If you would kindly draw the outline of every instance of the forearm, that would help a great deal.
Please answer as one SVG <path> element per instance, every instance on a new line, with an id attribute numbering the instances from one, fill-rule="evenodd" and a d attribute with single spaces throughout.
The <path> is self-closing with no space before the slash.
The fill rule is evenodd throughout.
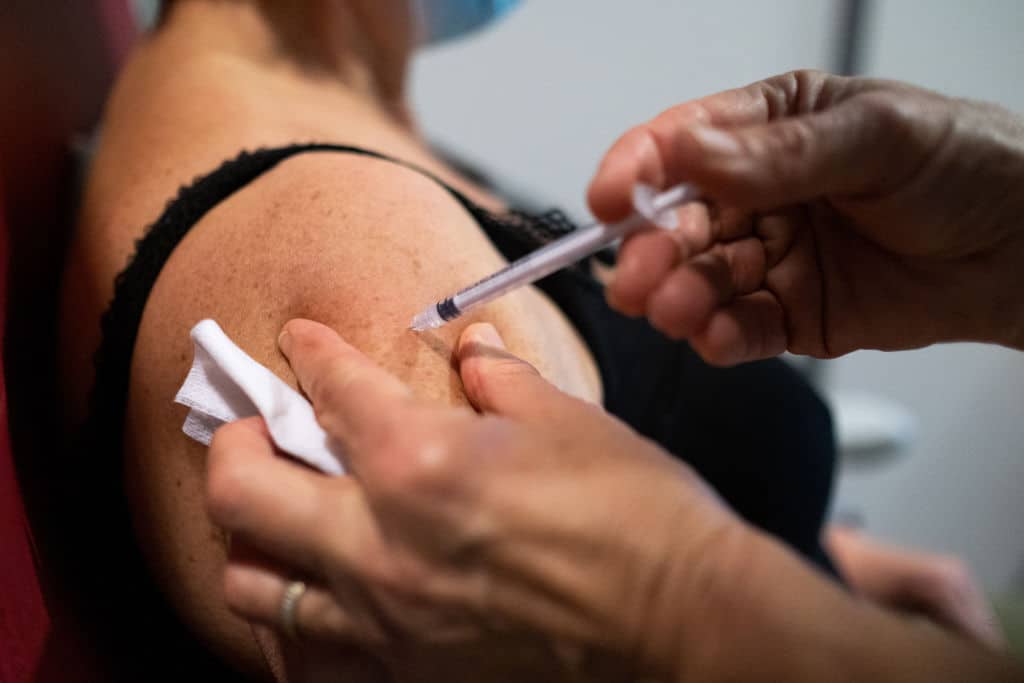
<path id="1" fill-rule="evenodd" d="M 902 617 L 854 597 L 820 575 L 774 541 L 752 532 L 746 534 L 745 547 L 724 551 L 725 580 L 706 582 L 707 595 L 700 598 L 701 607 L 692 611 L 677 602 L 688 625 L 681 629 L 683 641 L 674 670 L 679 681 L 880 681 L 1021 681 L 1024 672 L 1010 661 L 922 621 Z"/>

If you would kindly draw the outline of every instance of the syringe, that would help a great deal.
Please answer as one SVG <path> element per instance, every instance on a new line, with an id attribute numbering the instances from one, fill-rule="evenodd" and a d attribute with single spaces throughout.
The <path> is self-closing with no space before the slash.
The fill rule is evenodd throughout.
<path id="1" fill-rule="evenodd" d="M 671 229 L 676 226 L 676 216 L 671 210 L 699 198 L 699 191 L 689 184 L 681 184 L 659 193 L 647 185 L 637 185 L 633 193 L 634 213 L 622 221 L 609 225 L 594 223 L 576 230 L 523 257 L 472 285 L 428 307 L 413 318 L 409 329 L 420 331 L 437 328 L 476 307 L 487 303 L 509 292 L 532 283 L 558 270 L 573 264 L 590 255 L 648 223 Z"/>

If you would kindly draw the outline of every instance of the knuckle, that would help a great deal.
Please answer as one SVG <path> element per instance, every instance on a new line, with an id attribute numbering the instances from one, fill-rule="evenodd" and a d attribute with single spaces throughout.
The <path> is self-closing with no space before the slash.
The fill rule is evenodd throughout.
<path id="1" fill-rule="evenodd" d="M 763 101 L 766 107 L 768 120 L 774 120 L 785 117 L 791 113 L 791 104 L 797 95 L 798 85 L 797 72 L 790 71 L 771 78 L 753 83 L 747 87 L 759 100 Z"/>
<path id="2" fill-rule="evenodd" d="M 236 515 L 238 510 L 245 508 L 248 495 L 248 486 L 244 467 L 238 465 L 233 461 L 223 461 L 216 467 L 212 468 L 207 479 L 207 512 L 214 521 L 221 525 L 230 526 Z"/>
<path id="3" fill-rule="evenodd" d="M 503 396 L 510 390 L 510 386 L 516 379 L 533 376 L 539 376 L 538 371 L 530 364 L 516 358 L 489 358 L 482 362 L 470 364 L 463 380 L 470 392 L 477 400 L 485 405 L 494 405 L 500 403 Z"/>
<path id="4" fill-rule="evenodd" d="M 815 109 L 821 91 L 833 76 L 823 71 L 815 69 L 796 69 L 757 84 L 768 108 L 768 119 L 773 120 L 811 111 Z"/>
<path id="5" fill-rule="evenodd" d="M 806 119 L 797 118 L 789 121 L 784 125 L 777 126 L 774 130 L 774 135 L 770 140 L 769 145 L 772 149 L 764 150 L 770 154 L 769 158 L 776 160 L 776 171 L 782 171 L 792 164 L 784 163 L 790 159 L 804 159 L 812 152 L 816 143 L 815 131 Z"/>
<path id="6" fill-rule="evenodd" d="M 881 179 L 875 183 L 883 186 L 901 184 L 914 177 L 935 154 L 945 146 L 954 144 L 959 123 L 957 115 L 945 100 L 936 106 L 939 97 L 926 93 L 891 91 L 871 91 L 856 97 L 857 108 L 850 112 L 859 116 L 857 125 L 865 145 L 886 151 L 869 158 L 874 159 L 875 171 Z"/>
<path id="7" fill-rule="evenodd" d="M 412 497 L 433 492 L 440 488 L 448 489 L 452 481 L 456 457 L 450 438 L 433 427 L 419 429 L 406 425 L 397 433 L 393 429 L 391 434 L 382 436 L 378 446 L 380 455 L 376 460 L 373 485 L 377 496 L 390 501 L 405 501 Z"/>
<path id="8" fill-rule="evenodd" d="M 791 72 L 793 78 L 800 84 L 805 86 L 810 85 L 814 85 L 831 76 L 824 70 L 812 68 L 800 68 Z"/>
<path id="9" fill-rule="evenodd" d="M 647 318 L 653 327 L 672 339 L 681 339 L 691 333 L 694 325 L 694 311 L 686 305 L 684 297 L 680 297 L 677 282 L 670 280 L 657 289 L 651 296 L 647 306 Z"/>
<path id="10" fill-rule="evenodd" d="M 652 326 L 664 335 L 673 340 L 681 340 L 685 338 L 687 330 L 684 323 L 675 312 L 669 307 L 655 305 L 648 313 L 648 320 Z"/>
<path id="11" fill-rule="evenodd" d="M 253 615 L 253 597 L 256 590 L 249 572 L 229 564 L 224 570 L 222 588 L 224 600 L 228 607 L 234 611 L 248 615 Z"/>
<path id="12" fill-rule="evenodd" d="M 371 584 L 381 587 L 391 594 L 406 595 L 418 595 L 429 582 L 431 573 L 423 563 L 394 555 L 388 556 L 379 556 L 367 564 L 366 571 L 366 577 Z"/>
<path id="13" fill-rule="evenodd" d="M 492 385 L 496 387 L 504 385 L 507 380 L 525 376 L 537 376 L 538 373 L 534 367 L 524 361 L 514 358 L 497 358 L 490 364 L 489 371 L 486 375 L 486 380 Z"/>
<path id="14" fill-rule="evenodd" d="M 861 104 L 869 117 L 884 129 L 899 128 L 904 124 L 906 117 L 905 107 L 901 105 L 898 99 L 892 97 L 887 94 L 870 93 L 862 97 Z"/>
<path id="15" fill-rule="evenodd" d="M 406 471 L 403 484 L 406 489 L 412 492 L 426 492 L 433 491 L 441 487 L 446 488 L 452 477 L 452 473 L 455 468 L 455 459 L 454 452 L 447 440 L 442 438 L 424 440 L 409 451 L 409 456 L 405 463 Z"/>
<path id="16" fill-rule="evenodd" d="M 899 141 L 913 135 L 917 129 L 916 121 L 920 117 L 921 113 L 919 105 L 915 98 L 900 97 L 888 92 L 871 92 L 863 95 L 860 99 L 860 104 L 866 115 L 866 119 L 874 124 L 876 135 L 883 140 Z"/>
<path id="17" fill-rule="evenodd" d="M 814 109 L 820 93 L 824 86 L 828 82 L 830 75 L 820 69 L 809 69 L 805 68 L 792 71 L 792 78 L 796 88 L 795 93 L 797 109 L 801 111 L 810 111 Z"/>

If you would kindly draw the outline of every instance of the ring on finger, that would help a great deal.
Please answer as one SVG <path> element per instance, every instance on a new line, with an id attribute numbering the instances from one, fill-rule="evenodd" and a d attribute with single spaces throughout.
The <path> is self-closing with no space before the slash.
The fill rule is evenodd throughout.
<path id="1" fill-rule="evenodd" d="M 299 638 L 296 621 L 296 616 L 299 603 L 306 592 L 307 586 L 305 582 L 296 580 L 289 583 L 286 587 L 282 597 L 279 609 L 279 621 L 282 632 L 292 640 L 298 640 Z"/>

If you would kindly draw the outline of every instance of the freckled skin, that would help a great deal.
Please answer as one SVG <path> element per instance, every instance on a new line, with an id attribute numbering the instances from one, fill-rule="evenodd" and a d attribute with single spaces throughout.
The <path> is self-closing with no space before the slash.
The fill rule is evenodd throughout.
<path id="1" fill-rule="evenodd" d="M 479 319 L 495 323 L 512 351 L 523 356 L 560 387 L 594 401 L 601 397 L 597 371 L 585 347 L 555 307 L 535 290 L 519 291 L 438 330 L 416 335 L 406 329 L 414 312 L 504 264 L 465 211 L 439 186 L 414 172 L 386 162 L 343 154 L 310 154 L 288 160 L 215 208 L 190 232 L 169 259 L 149 298 L 133 358 L 125 457 L 127 489 L 141 545 L 153 572 L 191 627 L 214 650 L 246 670 L 267 677 L 267 666 L 248 625 L 226 611 L 220 592 L 225 550 L 224 536 L 207 520 L 202 501 L 206 451 L 180 433 L 186 409 L 171 403 L 193 357 L 187 331 L 202 318 L 213 317 L 244 350 L 294 386 L 294 378 L 275 344 L 281 325 L 292 317 L 307 317 L 335 327 L 350 342 L 405 381 L 421 397 L 454 405 L 467 402 L 452 363 L 452 348 L 462 328 Z M 62 377 L 71 415 L 80 417 L 91 380 L 89 358 L 98 344 L 97 321 L 112 293 L 112 282 L 130 254 L 135 241 L 181 184 L 212 169 L 242 149 L 314 139 L 360 144 L 425 166 L 496 210 L 501 207 L 430 158 L 419 144 L 349 103 L 340 103 L 316 126 L 267 121 L 258 110 L 223 120 L 213 106 L 183 109 L 195 80 L 225 84 L 247 82 L 215 67 L 174 73 L 181 85 L 151 93 L 152 71 L 137 61 L 130 66 L 106 115 L 115 124 L 131 113 L 132 126 L 108 126 L 88 183 L 82 213 L 69 261 L 62 318 Z M 144 99 L 159 116 L 135 115 L 136 103 Z M 283 96 L 269 87 L 261 95 L 279 101 Z M 158 169 L 142 160 L 162 159 Z"/>

